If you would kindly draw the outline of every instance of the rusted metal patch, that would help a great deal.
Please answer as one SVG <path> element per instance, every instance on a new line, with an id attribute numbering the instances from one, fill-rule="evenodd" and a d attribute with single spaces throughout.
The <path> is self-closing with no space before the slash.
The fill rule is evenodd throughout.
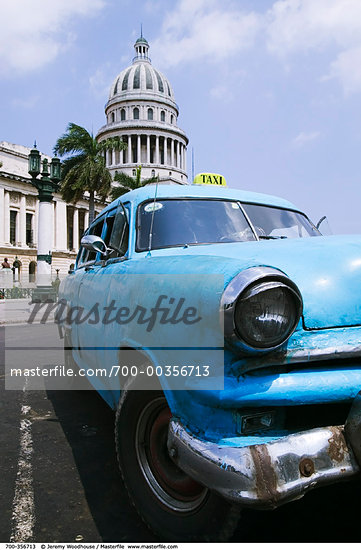
<path id="1" fill-rule="evenodd" d="M 276 508 L 280 499 L 280 496 L 277 489 L 278 485 L 276 473 L 272 465 L 271 458 L 265 445 L 255 445 L 249 447 L 254 464 L 256 489 L 257 495 L 260 501 L 270 508 Z"/>
<path id="2" fill-rule="evenodd" d="M 356 458 L 359 465 L 361 465 L 361 392 L 359 392 L 354 400 L 349 414 L 345 424 L 345 433 L 348 440 L 351 446 Z"/>
<path id="3" fill-rule="evenodd" d="M 344 435 L 343 431 L 343 427 L 334 426 L 327 428 L 333 433 L 332 437 L 328 439 L 329 445 L 328 454 L 332 460 L 339 463 L 343 461 L 345 457 L 348 453 L 348 449 Z"/>

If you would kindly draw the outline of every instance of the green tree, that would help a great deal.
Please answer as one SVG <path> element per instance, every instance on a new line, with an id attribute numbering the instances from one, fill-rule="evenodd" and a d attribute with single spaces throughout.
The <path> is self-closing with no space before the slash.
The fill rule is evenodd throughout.
<path id="1" fill-rule="evenodd" d="M 117 181 L 121 185 L 112 188 L 111 193 L 111 197 L 113 201 L 120 196 L 132 190 L 137 189 L 151 183 L 154 183 L 158 181 L 158 177 L 155 176 L 150 178 L 145 179 L 141 180 L 141 175 L 142 167 L 138 166 L 136 169 L 136 174 L 134 177 L 130 176 L 123 172 L 116 173 L 114 177 L 114 181 Z"/>
<path id="2" fill-rule="evenodd" d="M 126 144 L 118 137 L 111 138 L 98 142 L 93 135 L 84 128 L 74 123 L 69 123 L 65 133 L 57 140 L 54 149 L 54 154 L 62 156 L 69 155 L 62 163 L 62 177 L 61 190 L 62 198 L 67 202 L 75 203 L 82 198 L 85 192 L 89 192 L 89 224 L 94 220 L 94 203 L 96 194 L 103 202 L 110 193 L 112 180 L 110 172 L 106 167 L 105 156 L 106 152 L 113 149 L 118 150 L 126 149 Z"/>

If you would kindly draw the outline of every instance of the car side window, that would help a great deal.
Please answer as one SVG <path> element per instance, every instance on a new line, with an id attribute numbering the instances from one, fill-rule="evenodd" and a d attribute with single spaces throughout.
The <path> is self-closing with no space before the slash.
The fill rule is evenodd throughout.
<path id="1" fill-rule="evenodd" d="M 114 227 L 115 215 L 115 211 L 113 211 L 110 215 L 106 217 L 103 229 L 103 237 L 102 237 L 107 248 L 110 248 L 110 244 L 112 232 Z M 107 256 L 107 259 L 114 258 L 118 257 L 118 252 L 115 250 L 111 250 Z"/>
<path id="2" fill-rule="evenodd" d="M 124 206 L 121 202 L 119 202 L 113 223 L 112 228 L 109 245 L 115 252 L 115 257 L 123 257 L 126 253 L 128 249 L 129 231 L 129 225 L 127 211 Z"/>
<path id="3" fill-rule="evenodd" d="M 79 254 L 79 258 L 78 263 L 79 267 L 83 265 L 96 260 L 96 252 L 90 251 L 84 248 Z M 104 222 L 104 218 L 98 221 L 98 222 L 91 226 L 86 234 L 91 235 L 95 235 L 101 237 L 103 229 Z"/>

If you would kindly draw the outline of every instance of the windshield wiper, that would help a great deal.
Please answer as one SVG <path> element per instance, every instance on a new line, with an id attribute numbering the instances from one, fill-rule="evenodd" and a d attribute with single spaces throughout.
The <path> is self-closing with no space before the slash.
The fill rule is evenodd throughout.
<path id="1" fill-rule="evenodd" d="M 261 240 L 271 240 L 286 239 L 287 237 L 282 235 L 282 236 L 263 235 L 262 235 L 260 235 L 257 237 Z"/>

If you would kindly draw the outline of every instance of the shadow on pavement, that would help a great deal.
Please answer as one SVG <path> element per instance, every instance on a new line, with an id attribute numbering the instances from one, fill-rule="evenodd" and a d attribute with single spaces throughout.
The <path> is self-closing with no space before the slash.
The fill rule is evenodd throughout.
<path id="1" fill-rule="evenodd" d="M 128 541 L 133 542 L 143 542 L 156 540 L 153 534 L 147 530 L 130 504 L 118 469 L 114 441 L 114 413 L 95 391 L 61 391 L 47 390 L 47 397 L 51 402 L 56 416 L 69 443 L 83 488 L 89 509 L 99 535 L 100 540 L 108 542 Z"/>

